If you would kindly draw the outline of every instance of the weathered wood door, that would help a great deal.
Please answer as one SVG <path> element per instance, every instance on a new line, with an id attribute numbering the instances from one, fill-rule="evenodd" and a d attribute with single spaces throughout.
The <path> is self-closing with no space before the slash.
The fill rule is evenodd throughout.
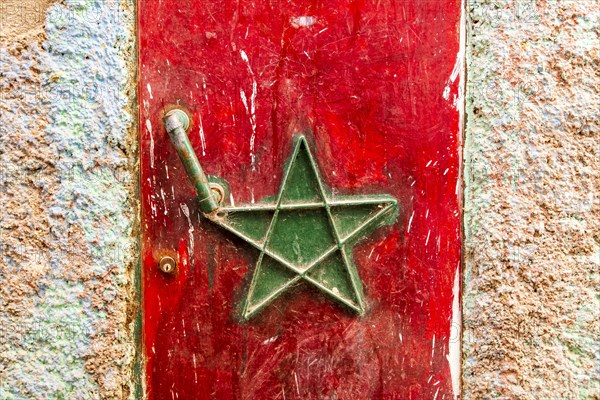
<path id="1" fill-rule="evenodd" d="M 140 1 L 140 143 L 143 245 L 143 315 L 148 399 L 452 399 L 458 394 L 459 359 L 460 173 L 461 101 L 460 0 L 354 1 L 169 1 L 144 0 Z M 192 122 L 187 134 L 205 173 L 227 182 L 220 220 L 206 215 L 162 122 L 164 113 L 176 106 L 189 113 Z M 158 265 L 170 256 L 177 264 L 173 273 L 165 273 Z"/>

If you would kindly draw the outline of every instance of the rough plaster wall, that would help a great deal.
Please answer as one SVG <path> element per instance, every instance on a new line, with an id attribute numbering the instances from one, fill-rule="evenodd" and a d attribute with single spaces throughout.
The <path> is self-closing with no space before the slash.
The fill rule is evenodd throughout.
<path id="1" fill-rule="evenodd" d="M 135 42 L 133 1 L 89 0 L 68 0 L 54 4 L 41 0 L 2 1 L 0 5 L 0 79 L 2 99 L 0 109 L 0 399 L 70 399 L 125 398 L 133 395 L 135 382 L 133 378 L 136 283 L 135 278 L 137 205 L 136 138 L 133 109 L 135 94 Z"/>
<path id="2" fill-rule="evenodd" d="M 465 242 L 463 368 L 464 399 L 600 399 L 599 313 L 600 215 L 600 129 L 598 123 L 600 77 L 598 61 L 599 6 L 596 0 L 569 1 L 489 1 L 468 2 L 467 93 L 467 118 L 465 152 Z"/>

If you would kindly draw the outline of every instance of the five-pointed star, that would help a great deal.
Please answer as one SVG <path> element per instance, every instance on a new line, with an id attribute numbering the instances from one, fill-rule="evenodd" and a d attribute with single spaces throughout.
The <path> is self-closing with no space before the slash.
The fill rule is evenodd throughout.
<path id="1" fill-rule="evenodd" d="M 364 312 L 364 298 L 361 282 L 352 260 L 352 246 L 370 230 L 384 223 L 391 223 L 396 217 L 397 201 L 389 195 L 334 197 L 326 191 L 319 175 L 317 167 L 303 135 L 295 139 L 294 150 L 285 170 L 281 187 L 275 201 L 237 207 L 224 206 L 220 210 L 219 217 L 213 221 L 255 247 L 260 253 L 242 312 L 243 318 L 248 319 L 298 281 L 304 280 L 360 314 Z"/>

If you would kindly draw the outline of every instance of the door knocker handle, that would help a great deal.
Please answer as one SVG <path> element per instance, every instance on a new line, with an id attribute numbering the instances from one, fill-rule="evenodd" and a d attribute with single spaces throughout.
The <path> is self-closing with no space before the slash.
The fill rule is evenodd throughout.
<path id="1" fill-rule="evenodd" d="M 222 186 L 209 181 L 201 166 L 189 139 L 186 132 L 190 124 L 190 120 L 188 116 L 184 111 L 177 109 L 173 109 L 165 114 L 163 118 L 163 122 L 173 144 L 188 176 L 197 193 L 200 203 L 200 207 L 203 213 L 210 214 L 218 210 L 225 194 Z"/>

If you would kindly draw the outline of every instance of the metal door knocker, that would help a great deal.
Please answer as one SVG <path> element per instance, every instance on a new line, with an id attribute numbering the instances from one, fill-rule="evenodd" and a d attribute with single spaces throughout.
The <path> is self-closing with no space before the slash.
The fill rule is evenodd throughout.
<path id="1" fill-rule="evenodd" d="M 290 287 L 302 279 L 359 314 L 364 314 L 365 304 L 362 284 L 352 258 L 352 247 L 370 232 L 380 226 L 394 222 L 398 213 L 398 202 L 390 195 L 348 196 L 334 196 L 326 189 L 304 136 L 299 135 L 295 137 L 292 153 L 285 169 L 279 191 L 275 198 L 266 199 L 255 204 L 233 206 L 225 204 L 225 189 L 220 185 L 208 180 L 198 160 L 186 133 L 190 123 L 186 112 L 176 109 L 167 113 L 162 120 L 200 200 L 200 207 L 206 218 L 240 238 L 260 252 L 247 295 L 242 307 L 243 319 L 249 319 Z"/>

